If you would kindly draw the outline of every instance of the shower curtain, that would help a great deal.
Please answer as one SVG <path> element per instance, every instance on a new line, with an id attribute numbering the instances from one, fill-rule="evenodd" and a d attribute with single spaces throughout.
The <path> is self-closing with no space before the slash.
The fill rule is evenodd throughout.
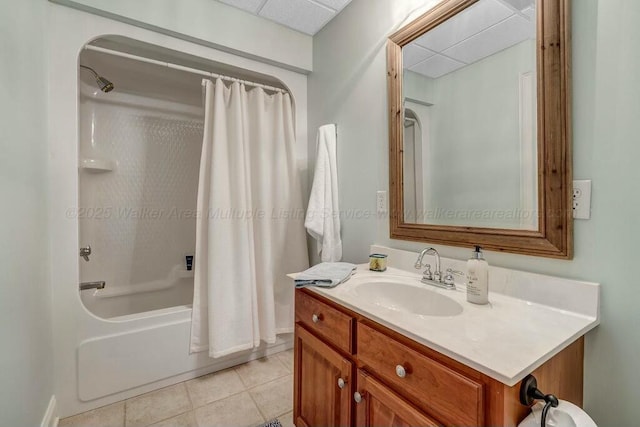
<path id="1" fill-rule="evenodd" d="M 202 81 L 206 88 L 204 137 L 201 158 L 197 204 L 196 248 L 194 266 L 195 282 L 191 338 L 191 352 L 208 350 L 209 356 L 215 358 L 256 347 L 263 341 L 274 344 L 277 334 L 293 332 L 293 285 L 285 274 L 305 270 L 308 264 L 301 191 L 294 150 L 295 141 L 291 97 L 286 93 L 267 94 L 262 88 L 247 89 L 237 81 L 227 87 L 218 79 L 214 82 L 208 80 Z"/>

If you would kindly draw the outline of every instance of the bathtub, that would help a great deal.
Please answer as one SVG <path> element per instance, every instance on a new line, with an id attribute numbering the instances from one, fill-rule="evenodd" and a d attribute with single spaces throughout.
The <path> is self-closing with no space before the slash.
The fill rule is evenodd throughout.
<path id="1" fill-rule="evenodd" d="M 192 309 L 190 304 L 170 306 L 147 311 L 122 314 L 119 310 L 114 317 L 98 319 L 95 312 L 105 312 L 117 304 L 118 300 L 128 302 L 127 307 L 134 309 L 138 303 L 145 305 L 147 300 L 160 302 L 169 301 L 178 293 L 189 294 L 188 289 L 193 290 L 193 283 L 179 285 L 182 289 L 167 289 L 142 293 L 109 297 L 94 297 L 90 299 L 94 312 L 86 312 L 102 323 L 102 332 L 80 342 L 77 348 L 78 398 L 88 405 L 82 405 L 83 410 L 136 395 L 140 393 L 162 387 L 233 366 L 261 357 L 291 348 L 294 340 L 290 334 L 279 336 L 275 344 L 263 345 L 256 349 L 217 359 L 211 359 L 206 352 L 190 354 L 189 349 Z M 105 307 L 99 307 L 104 302 Z"/>

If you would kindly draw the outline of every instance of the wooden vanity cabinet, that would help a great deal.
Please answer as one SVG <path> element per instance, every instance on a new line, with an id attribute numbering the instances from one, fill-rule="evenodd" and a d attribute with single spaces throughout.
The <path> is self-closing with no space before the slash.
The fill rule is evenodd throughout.
<path id="1" fill-rule="evenodd" d="M 294 383 L 295 396 L 294 403 L 294 421 L 297 427 L 316 426 L 342 426 L 347 427 L 351 425 L 352 391 L 353 363 L 341 355 L 301 326 L 296 324 L 295 331 L 295 353 L 294 364 L 295 368 Z"/>
<path id="2" fill-rule="evenodd" d="M 356 405 L 355 416 L 355 426 L 360 427 L 398 427 L 413 426 L 436 427 L 441 425 L 378 381 L 373 377 L 362 370 L 358 370 L 357 379 L 357 397 L 359 401 Z"/>
<path id="3" fill-rule="evenodd" d="M 299 288 L 296 292 L 296 311 L 294 375 L 294 421 L 297 426 L 376 426 L 516 426 L 530 410 L 518 402 L 520 384 L 510 387 L 467 366 L 437 352 L 309 290 Z M 580 338 L 533 372 L 541 390 L 582 406 L 583 338 Z"/>

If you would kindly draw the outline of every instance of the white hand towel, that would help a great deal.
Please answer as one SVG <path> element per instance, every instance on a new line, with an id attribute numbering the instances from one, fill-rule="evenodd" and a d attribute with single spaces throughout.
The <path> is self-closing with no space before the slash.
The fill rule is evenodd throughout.
<path id="1" fill-rule="evenodd" d="M 340 224 L 338 200 L 338 190 L 336 152 L 336 128 L 334 124 L 321 126 L 318 130 L 317 143 L 316 164 L 310 198 L 305 221 L 305 227 L 310 235 L 317 240 L 318 249 L 322 262 L 331 262 L 340 261 L 342 257 L 342 244 L 340 234 Z"/>

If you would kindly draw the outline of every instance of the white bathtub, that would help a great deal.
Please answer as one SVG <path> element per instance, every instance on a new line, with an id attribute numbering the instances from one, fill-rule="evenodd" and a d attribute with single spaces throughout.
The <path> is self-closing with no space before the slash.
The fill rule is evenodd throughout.
<path id="1" fill-rule="evenodd" d="M 292 337 L 288 335 L 280 336 L 276 344 L 262 346 L 257 349 L 218 359 L 210 359 L 206 353 L 189 354 L 189 347 L 192 309 L 190 305 L 180 305 L 155 310 L 118 316 L 103 320 L 106 332 L 112 324 L 113 333 L 103 333 L 80 342 L 77 349 L 78 363 L 78 398 L 84 402 L 97 402 L 93 406 L 99 406 L 105 402 L 100 399 L 107 397 L 109 401 L 115 401 L 150 390 L 233 366 L 292 347 Z"/>
<path id="2" fill-rule="evenodd" d="M 206 352 L 191 354 L 189 350 L 194 282 L 193 273 L 175 265 L 167 278 L 150 282 L 121 286 L 109 282 L 104 289 L 78 291 L 83 313 L 79 319 L 84 327 L 76 349 L 77 361 L 77 400 L 64 415 L 70 415 L 212 372 L 230 367 L 292 347 L 293 342 L 291 334 L 281 336 L 275 344 L 262 346 L 253 350 L 218 359 L 211 359 Z"/>

